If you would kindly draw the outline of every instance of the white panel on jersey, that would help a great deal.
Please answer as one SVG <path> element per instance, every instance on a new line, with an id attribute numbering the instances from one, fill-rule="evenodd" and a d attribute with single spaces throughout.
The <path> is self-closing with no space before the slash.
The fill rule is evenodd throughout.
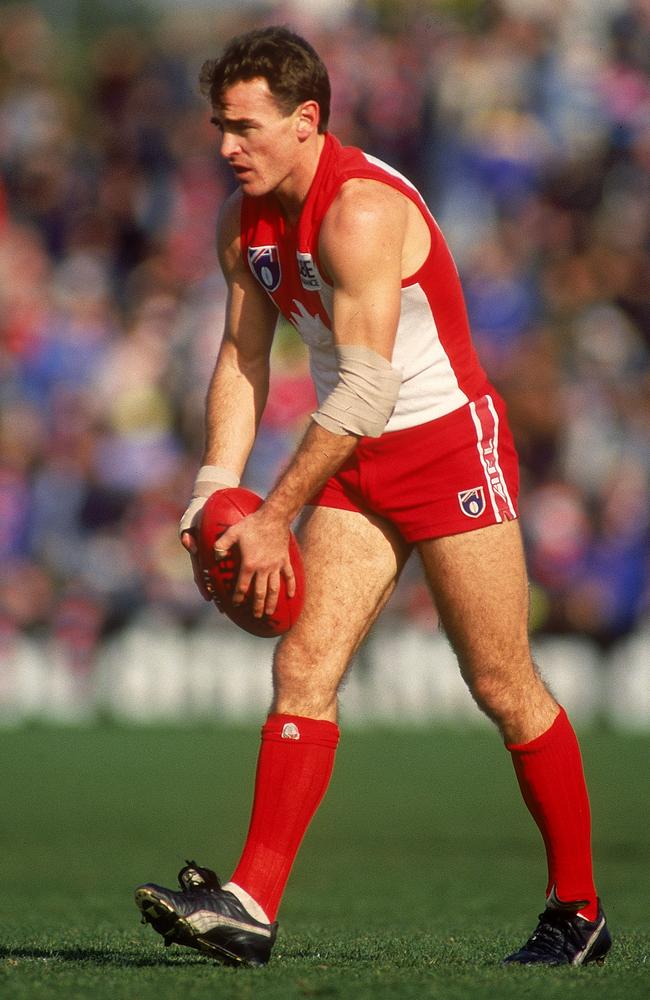
<path id="1" fill-rule="evenodd" d="M 385 171 L 392 176 L 399 179 L 410 188 L 419 194 L 415 185 L 397 170 L 393 167 L 377 158 L 369 154 L 364 152 L 364 156 L 367 161 L 373 165 Z"/>
<path id="2" fill-rule="evenodd" d="M 436 419 L 469 402 L 466 394 L 461 390 L 449 359 L 442 346 L 426 295 L 420 286 L 416 284 L 401 289 L 401 310 L 392 362 L 393 366 L 403 370 L 403 379 L 395 409 L 386 427 L 386 431 L 399 430 Z M 317 315 L 311 315 L 302 304 L 295 300 L 292 318 L 310 352 L 310 368 L 320 406 L 338 382 L 338 370 L 331 332 Z M 329 315 L 331 308 L 331 289 L 323 283 L 321 290 L 321 299 Z"/>
<path id="3" fill-rule="evenodd" d="M 396 406 L 386 428 L 387 431 L 399 430 L 436 419 L 469 402 L 466 394 L 461 390 L 449 359 L 442 346 L 428 300 L 420 284 L 403 287 L 400 318 L 392 361 L 393 366 L 403 370 L 403 380 Z"/>

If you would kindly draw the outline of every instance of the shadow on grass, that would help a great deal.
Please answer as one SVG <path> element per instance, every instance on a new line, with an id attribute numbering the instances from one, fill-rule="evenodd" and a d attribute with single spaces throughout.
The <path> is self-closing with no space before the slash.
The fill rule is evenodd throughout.
<path id="1" fill-rule="evenodd" d="M 89 963 L 98 966 L 133 967 L 150 967 L 163 966 L 174 967 L 192 965 L 219 964 L 199 956 L 187 955 L 180 952 L 174 956 L 161 955 L 149 957 L 131 955 L 127 952 L 120 952 L 116 950 L 86 947 L 0 947 L 0 960 L 26 960 L 53 961 L 77 963 Z"/>

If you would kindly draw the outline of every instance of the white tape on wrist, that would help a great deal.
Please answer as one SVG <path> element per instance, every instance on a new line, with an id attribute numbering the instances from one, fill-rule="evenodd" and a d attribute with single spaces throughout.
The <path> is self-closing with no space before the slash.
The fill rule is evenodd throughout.
<path id="1" fill-rule="evenodd" d="M 338 383 L 316 412 L 310 414 L 313 420 L 331 432 L 339 435 L 348 434 L 378 438 L 384 431 L 396 403 L 402 381 L 402 372 L 371 348 L 360 345 L 348 345 L 336 348 L 339 376 Z"/>
<path id="2" fill-rule="evenodd" d="M 214 490 L 239 486 L 240 481 L 240 477 L 230 470 L 216 465 L 205 465 L 200 467 L 196 477 L 193 493 L 193 497 L 201 497 L 208 498 Z"/>
<path id="3" fill-rule="evenodd" d="M 222 467 L 211 465 L 204 465 L 199 470 L 194 485 L 192 499 L 179 524 L 179 534 L 193 529 L 198 522 L 199 516 L 207 498 L 216 490 L 238 486 L 240 482 L 240 477 L 230 470 Z"/>

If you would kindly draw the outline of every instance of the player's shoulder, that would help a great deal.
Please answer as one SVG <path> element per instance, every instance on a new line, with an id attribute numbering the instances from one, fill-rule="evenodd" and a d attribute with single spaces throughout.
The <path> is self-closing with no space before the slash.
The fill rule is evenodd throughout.
<path id="1" fill-rule="evenodd" d="M 218 241 L 227 245 L 235 239 L 240 240 L 241 236 L 241 210 L 243 197 L 241 190 L 237 189 L 230 194 L 223 202 L 219 211 L 217 221 L 217 235 Z"/>
<path id="2" fill-rule="evenodd" d="M 217 250 L 222 267 L 226 273 L 239 265 L 241 258 L 241 218 L 242 194 L 240 190 L 236 190 L 224 200 L 219 212 L 217 222 Z"/>
<path id="3" fill-rule="evenodd" d="M 359 218 L 364 215 L 370 215 L 377 218 L 398 218 L 406 209 L 408 201 L 403 193 L 385 181 L 378 178 L 360 177 L 353 177 L 345 180 L 341 185 L 330 206 L 326 215 L 339 220 Z"/>
<path id="4" fill-rule="evenodd" d="M 382 181 L 372 178 L 360 177 L 347 179 L 341 186 L 324 216 L 321 229 L 321 240 L 326 243 L 348 241 L 356 242 L 368 238 L 381 238 L 383 234 L 391 233 L 393 238 L 405 229 L 408 209 L 408 201 L 402 192 Z"/>

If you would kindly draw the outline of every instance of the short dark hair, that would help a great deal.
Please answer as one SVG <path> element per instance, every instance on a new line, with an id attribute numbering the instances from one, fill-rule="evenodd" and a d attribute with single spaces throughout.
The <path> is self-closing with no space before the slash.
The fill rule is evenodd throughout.
<path id="1" fill-rule="evenodd" d="M 217 108 L 225 90 L 236 83 L 260 77 L 265 79 L 279 109 L 288 116 L 302 101 L 313 100 L 319 104 L 320 111 L 319 132 L 326 132 L 329 120 L 331 92 L 327 69 L 313 47 L 301 37 L 285 27 L 274 26 L 245 33 L 232 38 L 218 59 L 205 60 L 199 75 L 201 91 Z"/>

